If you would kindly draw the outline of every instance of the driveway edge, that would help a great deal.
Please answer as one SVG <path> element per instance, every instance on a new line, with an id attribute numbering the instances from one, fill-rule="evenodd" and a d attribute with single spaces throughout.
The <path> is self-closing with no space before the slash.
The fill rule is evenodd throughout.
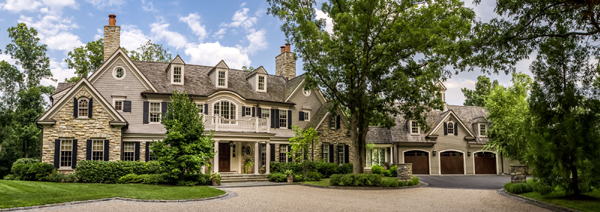
<path id="1" fill-rule="evenodd" d="M 350 190 L 392 190 L 405 189 L 418 188 L 428 186 L 428 184 L 420 181 L 419 185 L 412 186 L 392 187 L 375 187 L 361 186 L 363 187 L 355 186 L 320 186 L 308 184 L 298 183 L 294 183 L 294 184 L 303 186 L 319 188 L 325 189 L 329 189 Z"/>
<path id="2" fill-rule="evenodd" d="M 496 191 L 498 194 L 517 200 L 536 206 L 553 211 L 558 212 L 580 212 L 580 211 L 560 206 L 548 203 L 530 198 L 515 194 L 508 192 L 504 189 L 500 189 Z"/>
<path id="3" fill-rule="evenodd" d="M 7 211 L 28 210 L 46 208 L 55 207 L 77 205 L 79 204 L 94 203 L 117 200 L 133 202 L 142 202 L 165 203 L 171 203 L 192 202 L 207 201 L 212 200 L 221 199 L 229 197 L 233 197 L 238 196 L 234 193 L 226 190 L 222 190 L 227 193 L 217 196 L 213 197 L 202 198 L 196 199 L 174 200 L 158 200 L 138 199 L 118 197 L 91 200 L 77 201 L 60 203 L 40 205 L 35 206 L 21 207 L 0 209 L 0 212 Z"/>

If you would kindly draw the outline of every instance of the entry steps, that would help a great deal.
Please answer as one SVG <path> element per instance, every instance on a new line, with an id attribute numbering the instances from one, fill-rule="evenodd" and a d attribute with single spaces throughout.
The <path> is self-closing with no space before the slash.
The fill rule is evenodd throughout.
<path id="1" fill-rule="evenodd" d="M 245 174 L 227 174 L 221 173 L 221 183 L 229 183 L 248 182 L 264 182 L 268 181 L 267 175 L 263 175 Z"/>

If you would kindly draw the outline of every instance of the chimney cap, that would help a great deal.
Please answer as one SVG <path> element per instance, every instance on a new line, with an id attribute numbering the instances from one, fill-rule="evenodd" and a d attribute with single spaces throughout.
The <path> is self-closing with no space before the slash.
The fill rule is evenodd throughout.
<path id="1" fill-rule="evenodd" d="M 111 14 L 107 17 L 112 18 L 116 18 L 116 15 L 115 14 Z"/>

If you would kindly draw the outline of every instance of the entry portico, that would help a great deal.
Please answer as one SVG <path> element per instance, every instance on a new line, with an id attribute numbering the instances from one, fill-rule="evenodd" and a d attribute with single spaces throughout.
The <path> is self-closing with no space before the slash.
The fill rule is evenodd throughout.
<path id="1" fill-rule="evenodd" d="M 270 162 L 272 159 L 272 144 L 271 140 L 275 137 L 275 133 L 241 133 L 215 132 L 214 141 L 214 147 L 215 153 L 212 164 L 212 173 L 221 172 L 219 173 L 244 174 L 244 161 L 247 159 L 253 160 L 254 164 L 253 169 L 247 171 L 251 172 L 256 175 L 260 174 L 260 169 L 264 163 L 265 170 L 265 174 L 269 174 L 270 166 L 269 160 Z"/>

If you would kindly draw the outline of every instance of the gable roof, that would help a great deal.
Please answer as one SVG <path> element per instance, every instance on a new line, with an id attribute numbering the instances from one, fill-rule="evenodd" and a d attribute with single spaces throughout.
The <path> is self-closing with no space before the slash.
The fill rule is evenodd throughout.
<path id="1" fill-rule="evenodd" d="M 258 73 L 263 74 L 269 74 L 266 71 L 263 66 L 261 66 L 259 67 L 254 70 L 250 72 L 246 75 L 246 79 L 248 79 Z"/>
<path id="2" fill-rule="evenodd" d="M 209 75 L 215 70 L 218 68 L 222 68 L 229 69 L 229 66 L 224 62 L 226 61 L 222 60 L 220 62 L 211 69 L 208 71 L 207 75 Z"/>
<path id="3" fill-rule="evenodd" d="M 169 68 L 170 70 L 171 64 L 184 64 L 185 66 L 185 63 L 179 55 L 177 55 L 169 64 L 165 70 L 165 72 L 168 72 Z"/>
<path id="4" fill-rule="evenodd" d="M 145 86 L 147 90 L 152 90 L 150 91 L 159 92 L 154 86 L 148 79 L 140 70 L 123 50 L 120 46 L 95 72 L 87 79 L 93 84 L 109 69 L 107 68 L 120 59 L 119 55 L 120 56 L 125 59 L 124 63 L 129 66 L 133 73 L 140 82 Z"/>
<path id="5" fill-rule="evenodd" d="M 60 92 L 69 88 L 75 84 L 76 83 L 63 82 L 59 82 L 61 83 L 58 83 L 55 93 L 60 93 Z"/>
<path id="6" fill-rule="evenodd" d="M 460 125 L 465 129 L 466 129 L 468 134 L 472 137 L 475 137 L 475 135 L 470 128 L 469 125 L 465 125 L 465 124 L 462 119 L 455 114 L 453 110 L 449 109 L 451 110 L 446 111 L 443 116 L 442 114 L 440 117 L 436 122 L 431 129 L 426 135 L 426 136 L 433 135 L 433 133 L 437 132 L 438 129 L 442 126 L 443 120 L 445 120 L 449 117 L 451 116 L 455 118 Z"/>
<path id="7" fill-rule="evenodd" d="M 113 120 L 112 123 L 127 123 L 126 119 L 112 107 L 112 105 L 104 98 L 86 78 L 82 78 L 74 85 L 73 85 L 61 99 L 36 120 L 37 123 L 42 122 L 48 123 L 49 122 L 55 122 L 50 118 L 52 117 L 72 99 L 81 89 L 86 88 L 92 96 L 92 98 L 97 99 L 96 104 L 101 104 L 107 111 Z"/>

